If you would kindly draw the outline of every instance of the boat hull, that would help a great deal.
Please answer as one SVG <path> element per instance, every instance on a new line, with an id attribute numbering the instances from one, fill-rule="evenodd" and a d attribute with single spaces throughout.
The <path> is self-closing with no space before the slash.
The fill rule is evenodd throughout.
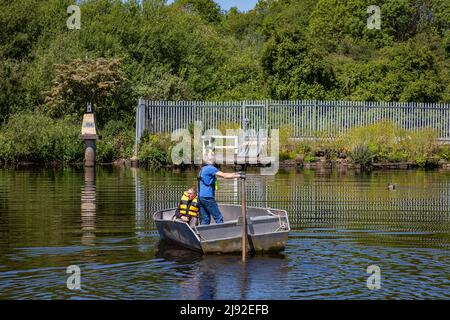
<path id="1" fill-rule="evenodd" d="M 173 242 L 189 249 L 197 251 L 202 251 L 200 240 L 186 223 L 177 221 L 155 221 L 156 226 L 160 235 L 162 239 Z"/>
<path id="2" fill-rule="evenodd" d="M 202 225 L 192 228 L 185 222 L 173 218 L 175 209 L 156 212 L 154 216 L 155 223 L 161 238 L 170 241 L 186 248 L 204 253 L 233 253 L 242 252 L 242 225 L 239 217 L 240 211 L 240 206 L 230 205 L 220 205 L 219 207 L 226 218 L 224 223 L 218 224 Z M 285 249 L 288 239 L 288 235 L 290 230 L 288 217 L 286 211 L 273 209 L 259 208 L 253 208 L 248 208 L 247 231 L 247 250 L 254 253 L 273 252 L 279 252 Z"/>
<path id="3" fill-rule="evenodd" d="M 286 246 L 288 238 L 288 232 L 279 232 L 281 233 L 276 233 L 264 235 L 248 235 L 247 240 L 247 251 L 257 253 L 271 253 L 280 252 L 284 250 Z M 201 248 L 204 253 L 235 253 L 242 252 L 242 237 L 234 237 L 236 238 L 221 239 L 201 242 Z"/>

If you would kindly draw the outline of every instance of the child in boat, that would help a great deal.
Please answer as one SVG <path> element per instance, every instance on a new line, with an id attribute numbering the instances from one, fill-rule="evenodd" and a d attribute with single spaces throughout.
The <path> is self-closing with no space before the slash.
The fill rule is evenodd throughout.
<path id="1" fill-rule="evenodd" d="M 199 211 L 200 211 L 198 202 L 197 201 L 197 191 L 195 187 L 191 186 L 188 190 L 184 192 L 181 198 L 180 203 L 176 211 L 176 217 L 181 220 L 187 223 L 192 227 L 196 226 L 198 221 Z"/>

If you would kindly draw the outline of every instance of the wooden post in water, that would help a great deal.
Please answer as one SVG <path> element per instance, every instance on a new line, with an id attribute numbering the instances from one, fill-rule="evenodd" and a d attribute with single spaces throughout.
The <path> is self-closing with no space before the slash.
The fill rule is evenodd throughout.
<path id="1" fill-rule="evenodd" d="M 247 218 L 246 201 L 245 182 L 245 178 L 241 178 L 241 196 L 242 204 L 241 202 L 242 212 L 242 261 L 245 262 L 246 260 L 246 252 L 247 232 Z"/>
<path id="2" fill-rule="evenodd" d="M 96 155 L 96 142 L 99 138 L 98 132 L 95 121 L 95 118 L 92 110 L 91 103 L 88 103 L 86 112 L 83 117 L 83 121 L 82 125 L 81 136 L 80 136 L 85 142 L 85 150 L 84 167 L 95 167 Z"/>

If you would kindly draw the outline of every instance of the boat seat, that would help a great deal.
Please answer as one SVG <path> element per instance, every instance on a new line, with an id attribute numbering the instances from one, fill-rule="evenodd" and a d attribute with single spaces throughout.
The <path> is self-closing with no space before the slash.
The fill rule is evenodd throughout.
<path id="1" fill-rule="evenodd" d="M 250 217 L 250 220 L 255 222 L 259 221 L 263 220 L 261 221 L 274 220 L 279 220 L 279 217 L 277 216 L 269 216 L 265 215 L 267 216 L 262 216 Z M 283 218 L 282 216 L 281 218 Z"/>

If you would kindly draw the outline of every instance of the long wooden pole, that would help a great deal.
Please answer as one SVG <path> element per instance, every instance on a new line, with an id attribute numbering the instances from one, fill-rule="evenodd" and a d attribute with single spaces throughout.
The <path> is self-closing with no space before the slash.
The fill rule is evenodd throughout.
<path id="1" fill-rule="evenodd" d="M 242 261 L 245 262 L 246 260 L 246 251 L 247 231 L 247 219 L 246 200 L 245 183 L 245 179 L 241 179 L 241 195 L 242 205 L 241 203 L 242 211 Z"/>

